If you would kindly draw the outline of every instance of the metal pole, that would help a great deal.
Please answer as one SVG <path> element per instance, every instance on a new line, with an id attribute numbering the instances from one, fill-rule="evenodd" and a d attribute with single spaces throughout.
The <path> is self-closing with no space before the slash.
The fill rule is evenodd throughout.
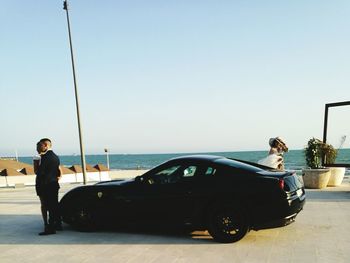
<path id="1" fill-rule="evenodd" d="M 106 153 L 106 157 L 107 161 L 106 159 L 107 163 L 107 167 L 109 171 L 110 166 L 109 168 L 109 155 L 108 150 L 106 147 L 104 150 Z"/>
<path id="2" fill-rule="evenodd" d="M 69 18 L 68 5 L 68 1 L 64 0 L 63 5 L 63 9 L 66 10 L 67 23 L 68 27 L 69 38 L 70 48 L 72 67 L 74 84 L 75 92 L 76 105 L 77 117 L 79 134 L 80 146 L 81 160 L 82 164 L 83 178 L 83 182 L 85 185 L 87 181 L 86 178 L 86 166 L 84 150 L 83 143 L 82 132 L 80 119 L 79 106 L 78 92 L 77 85 L 75 70 L 74 61 L 73 50 L 71 36 L 70 23 Z"/>
<path id="3" fill-rule="evenodd" d="M 324 122 L 323 137 L 323 141 L 325 144 L 327 140 L 327 136 L 328 122 L 328 111 L 329 105 L 327 104 L 325 104 L 324 118 Z"/>
<path id="4" fill-rule="evenodd" d="M 329 105 L 327 104 L 325 104 L 324 121 L 323 139 L 323 143 L 326 143 L 327 141 L 327 137 L 328 121 L 328 109 Z M 325 166 L 325 155 L 323 155 L 322 158 L 322 166 Z"/>

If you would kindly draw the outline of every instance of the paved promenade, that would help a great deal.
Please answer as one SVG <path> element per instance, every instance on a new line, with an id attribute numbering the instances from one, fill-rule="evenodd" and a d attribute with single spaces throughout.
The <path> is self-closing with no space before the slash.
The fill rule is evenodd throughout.
<path id="1" fill-rule="evenodd" d="M 350 262 L 350 186 L 348 177 L 341 187 L 336 187 L 319 190 L 307 190 L 307 203 L 294 224 L 281 228 L 256 231 L 252 231 L 241 241 L 231 244 L 217 244 L 204 232 L 193 233 L 189 235 L 183 234 L 108 232 L 82 233 L 75 231 L 65 224 L 64 231 L 52 236 L 37 236 L 38 232 L 42 231 L 42 226 L 38 199 L 35 195 L 34 187 L 17 188 L 19 189 L 0 188 L 0 262 L 116 262 L 131 263 L 164 262 L 168 263 L 188 262 L 192 263 L 245 262 L 309 262 Z M 64 185 L 60 192 L 60 198 L 67 190 L 78 185 Z"/>

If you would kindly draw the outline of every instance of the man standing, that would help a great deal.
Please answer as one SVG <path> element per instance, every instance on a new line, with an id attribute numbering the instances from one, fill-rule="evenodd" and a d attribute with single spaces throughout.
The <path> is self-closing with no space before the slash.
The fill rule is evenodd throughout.
<path id="1" fill-rule="evenodd" d="M 40 186 L 42 193 L 42 197 L 45 203 L 47 209 L 49 213 L 48 225 L 45 226 L 45 231 L 38 234 L 40 235 L 46 235 L 55 234 L 57 230 L 62 230 L 62 225 L 59 213 L 58 196 L 59 185 L 58 181 L 60 176 L 60 161 L 58 157 L 51 149 L 51 140 L 47 138 L 44 138 L 39 141 L 39 146 L 41 154 L 41 161 L 37 171 L 37 182 Z"/>
<path id="2" fill-rule="evenodd" d="M 48 217 L 47 213 L 48 213 L 43 195 L 43 190 L 42 192 L 40 178 L 37 174 L 38 174 L 38 170 L 40 163 L 42 153 L 41 152 L 41 144 L 39 141 L 36 146 L 36 148 L 38 155 L 34 156 L 33 161 L 34 171 L 37 176 L 36 177 L 36 185 L 35 185 L 37 196 L 39 197 L 41 205 L 41 210 L 43 221 L 46 228 L 48 224 Z"/>

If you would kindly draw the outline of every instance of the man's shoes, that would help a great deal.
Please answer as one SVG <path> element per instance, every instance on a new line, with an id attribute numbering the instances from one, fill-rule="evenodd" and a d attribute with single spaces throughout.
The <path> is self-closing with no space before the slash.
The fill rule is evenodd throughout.
<path id="1" fill-rule="evenodd" d="M 56 234 L 56 231 L 54 230 L 46 230 L 44 231 L 39 233 L 40 236 L 42 236 Z"/>
<path id="2" fill-rule="evenodd" d="M 44 231 L 39 233 L 40 236 L 55 234 L 56 234 L 55 228 L 54 230 L 51 226 L 47 225 L 45 225 L 45 227 Z"/>

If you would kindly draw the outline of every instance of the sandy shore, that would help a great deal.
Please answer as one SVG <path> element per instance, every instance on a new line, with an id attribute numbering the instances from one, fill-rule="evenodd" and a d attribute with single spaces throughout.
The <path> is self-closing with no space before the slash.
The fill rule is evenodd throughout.
<path id="1" fill-rule="evenodd" d="M 141 175 L 148 171 L 149 170 L 111 170 L 110 169 L 109 174 L 112 180 L 117 179 L 131 178 L 135 177 L 139 175 Z"/>

